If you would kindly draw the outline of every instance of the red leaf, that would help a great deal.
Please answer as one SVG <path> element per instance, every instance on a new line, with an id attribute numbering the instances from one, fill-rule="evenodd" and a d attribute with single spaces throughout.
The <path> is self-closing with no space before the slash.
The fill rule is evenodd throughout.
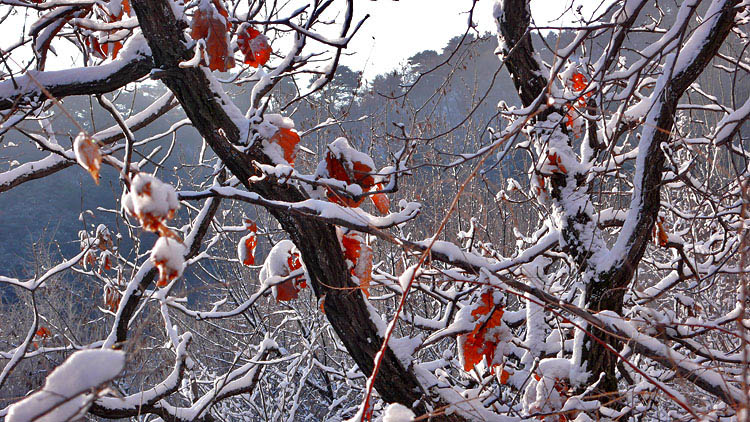
<path id="1" fill-rule="evenodd" d="M 374 185 L 374 177 L 370 174 L 373 170 L 368 166 L 358 161 L 351 163 L 347 161 L 343 161 L 329 153 L 326 156 L 326 166 L 329 177 L 342 181 L 348 184 L 356 184 L 360 186 L 364 192 L 369 191 Z M 351 207 L 357 207 L 363 202 L 364 198 L 357 200 L 340 196 L 330 189 L 328 189 L 327 197 L 332 202 Z"/>
<path id="2" fill-rule="evenodd" d="M 258 67 L 263 65 L 269 60 L 272 51 L 267 38 L 253 27 L 245 25 L 242 26 L 238 34 L 237 43 L 240 50 L 245 56 L 244 63 L 254 67 Z"/>
<path id="3" fill-rule="evenodd" d="M 280 145 L 284 153 L 285 159 L 293 168 L 298 149 L 297 145 L 300 141 L 299 135 L 293 129 L 281 128 L 271 137 L 270 141 Z"/>
<path id="4" fill-rule="evenodd" d="M 583 74 L 579 73 L 574 73 L 572 77 L 573 86 L 573 90 L 576 91 L 581 91 L 585 89 L 586 88 L 587 80 L 585 76 Z"/>
<path id="5" fill-rule="evenodd" d="M 228 35 L 231 24 L 228 19 L 228 13 L 218 0 L 214 0 L 210 3 L 206 0 L 202 0 L 193 17 L 191 36 L 194 40 L 204 39 L 209 60 L 208 67 L 213 70 L 225 71 L 234 66 L 234 60 L 229 50 L 229 39 Z"/>
<path id="6" fill-rule="evenodd" d="M 301 265 L 300 257 L 298 253 L 291 253 L 287 259 L 287 264 L 289 267 L 290 271 L 294 271 L 301 268 L 302 264 Z"/>
<path id="7" fill-rule="evenodd" d="M 379 193 L 373 195 L 370 197 L 377 210 L 382 214 L 385 215 L 389 214 L 390 201 L 387 196 L 383 193 Z M 383 185 L 378 183 L 377 188 L 379 190 L 383 190 Z"/>
<path id="8" fill-rule="evenodd" d="M 290 301 L 297 298 L 299 290 L 294 281 L 290 279 L 286 281 L 275 286 L 276 288 L 276 301 Z"/>
<path id="9" fill-rule="evenodd" d="M 493 300 L 491 292 L 486 292 L 481 295 L 481 304 L 471 312 L 472 317 L 476 318 L 476 324 L 472 332 L 465 335 L 462 350 L 464 358 L 464 369 L 468 372 L 485 357 L 490 365 L 493 362 L 495 350 L 500 340 L 497 335 L 490 332 L 493 328 L 501 326 L 502 322 L 503 309 L 499 306 L 495 306 Z"/>

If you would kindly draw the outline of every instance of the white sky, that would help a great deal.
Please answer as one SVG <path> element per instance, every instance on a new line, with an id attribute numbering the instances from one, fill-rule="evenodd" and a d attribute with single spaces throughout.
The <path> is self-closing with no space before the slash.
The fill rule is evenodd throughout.
<path id="1" fill-rule="evenodd" d="M 467 26 L 468 12 L 473 0 L 355 0 L 355 13 L 354 24 L 367 14 L 371 15 L 346 49 L 346 54 L 341 63 L 357 71 L 364 70 L 364 77 L 369 80 L 376 75 L 396 69 L 411 56 L 423 50 L 434 50 L 439 52 L 451 38 L 463 34 Z M 580 4 L 584 6 L 584 11 L 592 6 L 600 4 L 602 0 L 531 0 L 531 13 L 537 25 L 548 24 L 573 3 L 572 11 Z M 496 0 L 478 0 L 473 19 L 479 32 L 495 32 L 496 28 L 491 11 Z M 79 57 L 72 47 L 56 40 L 53 44 L 61 54 L 59 58 L 50 57 L 47 68 L 51 70 L 71 67 L 71 56 Z M 20 33 L 0 39 L 0 48 L 17 41 Z M 571 17 L 567 16 L 553 23 L 558 25 L 571 23 Z M 17 16 L 17 25 L 20 29 L 23 17 Z M 305 4 L 307 0 L 294 0 Z M 7 20 L 4 25 L 8 28 Z"/>
<path id="2" fill-rule="evenodd" d="M 343 59 L 342 63 L 356 70 L 365 70 L 364 77 L 369 79 L 376 75 L 390 71 L 416 53 L 428 49 L 440 51 L 450 39 L 463 33 L 467 26 L 468 12 L 473 0 L 355 0 L 355 21 L 357 22 L 367 14 L 371 15 L 349 45 L 348 51 L 356 53 Z M 570 5 L 571 0 L 531 0 L 531 11 L 537 25 L 543 25 L 556 18 Z M 494 33 L 496 29 L 492 14 L 493 0 L 478 0 L 473 19 L 481 33 L 489 31 Z M 576 4 L 592 5 L 600 2 L 592 0 L 572 0 Z M 569 19 L 562 22 L 569 23 Z"/>

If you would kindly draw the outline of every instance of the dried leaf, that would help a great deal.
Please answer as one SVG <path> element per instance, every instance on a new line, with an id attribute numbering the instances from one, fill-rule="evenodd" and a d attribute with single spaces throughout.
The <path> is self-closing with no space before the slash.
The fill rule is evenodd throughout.
<path id="1" fill-rule="evenodd" d="M 298 145 L 300 141 L 299 135 L 293 129 L 281 128 L 271 137 L 270 141 L 279 145 L 284 152 L 284 158 L 293 168 L 298 150 Z"/>
<path id="2" fill-rule="evenodd" d="M 329 177 L 342 181 L 348 184 L 358 184 L 365 192 L 370 190 L 374 185 L 374 177 L 370 174 L 372 170 L 369 166 L 357 161 L 351 163 L 341 160 L 333 155 L 329 152 L 326 156 L 326 166 Z M 358 207 L 364 199 L 355 200 L 350 198 L 342 197 L 329 189 L 327 195 L 328 199 L 332 202 L 351 207 Z"/>
<path id="3" fill-rule="evenodd" d="M 254 67 L 258 67 L 263 65 L 269 60 L 272 51 L 266 36 L 262 34 L 254 28 L 248 25 L 243 25 L 238 32 L 237 45 L 245 57 L 244 63 Z"/>
<path id="4" fill-rule="evenodd" d="M 277 301 L 290 301 L 298 298 L 299 290 L 295 283 L 295 281 L 290 279 L 286 281 L 275 286 L 276 298 Z"/>
<path id="5" fill-rule="evenodd" d="M 370 197 L 377 210 L 383 215 L 389 214 L 390 210 L 390 202 L 387 196 L 383 193 L 377 193 Z M 382 190 L 383 188 L 382 184 L 378 184 L 377 187 L 378 190 Z"/>
<path id="6" fill-rule="evenodd" d="M 369 297 L 369 287 L 372 280 L 372 250 L 369 245 L 363 244 L 359 235 L 350 233 L 342 236 L 341 241 L 345 259 L 350 263 L 350 274 L 357 277 L 360 287 L 365 295 Z"/>
<path id="7" fill-rule="evenodd" d="M 464 359 L 464 367 L 465 371 L 469 371 L 485 357 L 490 365 L 494 359 L 494 354 L 500 339 L 493 329 L 502 325 L 503 308 L 495 306 L 493 300 L 491 292 L 486 292 L 481 294 L 481 304 L 471 312 L 472 317 L 476 318 L 476 324 L 472 332 L 464 335 L 462 351 Z"/>
<path id="8" fill-rule="evenodd" d="M 95 140 L 83 132 L 81 132 L 76 138 L 74 142 L 74 152 L 78 163 L 89 172 L 97 185 L 99 184 L 99 175 L 102 159 L 101 153 L 98 145 Z"/>
<path id="9" fill-rule="evenodd" d="M 669 237 L 667 233 L 664 228 L 663 221 L 662 219 L 659 219 L 656 224 L 657 224 L 657 237 L 658 245 L 661 247 L 667 247 L 669 241 Z"/>
<path id="10" fill-rule="evenodd" d="M 207 0 L 202 0 L 193 17 L 191 36 L 194 40 L 204 39 L 209 60 L 208 67 L 212 70 L 225 71 L 234 66 L 234 60 L 229 48 L 229 32 L 231 25 L 228 19 L 228 13 L 218 0 L 214 0 L 210 2 Z"/>

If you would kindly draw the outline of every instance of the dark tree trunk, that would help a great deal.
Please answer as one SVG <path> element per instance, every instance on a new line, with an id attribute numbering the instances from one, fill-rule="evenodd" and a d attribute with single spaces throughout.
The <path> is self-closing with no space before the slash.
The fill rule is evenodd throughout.
<path id="1" fill-rule="evenodd" d="M 735 8 L 738 0 L 727 2 L 706 42 L 684 71 L 673 76 L 667 84 L 656 126 L 660 129 L 653 132 L 642 177 L 641 208 L 636 220 L 636 228 L 627 243 L 627 252 L 624 258 L 607 271 L 597 274 L 587 286 L 585 294 L 588 308 L 595 312 L 607 310 L 622 314 L 624 295 L 646 250 L 660 207 L 660 189 L 665 156 L 659 145 L 670 140 L 677 103 L 685 90 L 703 71 L 723 43 L 734 23 Z M 537 73 L 539 67 L 534 57 L 535 52 L 528 32 L 530 17 L 527 0 L 506 0 L 503 4 L 503 14 L 499 23 L 500 34 L 505 42 L 504 51 L 507 57 L 506 64 L 524 106 L 543 103 L 547 81 Z M 595 382 L 604 374 L 598 388 L 602 402 L 610 402 L 618 396 L 618 383 L 616 373 L 618 358 L 607 346 L 617 350 L 621 349 L 621 343 L 616 337 L 593 327 L 584 342 L 584 365 L 591 375 L 589 384 Z M 579 240 L 574 228 L 569 228 L 563 235 L 570 246 L 567 251 L 582 271 L 587 270 L 590 253 Z M 616 59 L 628 31 L 621 31 L 613 40 L 612 54 L 606 58 L 606 70 Z M 569 217 L 568 228 L 589 223 L 588 215 L 581 213 Z M 565 186 L 566 178 L 560 175 L 551 178 L 553 197 Z M 620 26 L 626 28 L 632 26 L 646 2 L 642 2 Z M 550 107 L 536 118 L 543 119 L 555 110 L 565 116 L 564 111 Z"/>
<path id="2" fill-rule="evenodd" d="M 249 191 L 255 192 L 268 199 L 290 202 L 302 201 L 307 197 L 295 187 L 277 185 L 271 182 L 250 183 L 248 178 L 254 174 L 252 161 L 270 164 L 270 160 L 257 146 L 242 154 L 230 144 L 239 142 L 240 132 L 237 126 L 227 115 L 209 86 L 209 81 L 201 69 L 177 67 L 180 62 L 190 58 L 192 54 L 185 46 L 185 39 L 167 2 L 163 0 L 133 0 L 132 4 L 143 32 L 151 48 L 156 69 L 154 73 L 175 95 L 190 120 L 216 154 Z M 375 356 L 382 342 L 360 291 L 350 278 L 333 225 L 275 210 L 269 210 L 299 249 L 309 274 L 312 287 L 318 298 L 325 298 L 325 313 L 335 331 L 362 372 L 369 376 L 373 369 Z M 424 393 L 415 375 L 398 360 L 389 348 L 374 384 L 379 395 L 387 402 L 397 402 L 411 407 L 418 401 L 423 400 L 416 410 L 425 414 Z M 431 420 L 458 421 L 464 420 L 456 415 L 436 417 Z"/>

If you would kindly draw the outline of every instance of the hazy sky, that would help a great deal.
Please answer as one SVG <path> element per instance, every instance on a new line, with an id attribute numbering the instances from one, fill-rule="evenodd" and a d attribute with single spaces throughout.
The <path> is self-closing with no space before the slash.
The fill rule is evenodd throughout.
<path id="1" fill-rule="evenodd" d="M 355 23 L 369 13 L 370 17 L 351 42 L 342 63 L 358 71 L 363 70 L 367 79 L 396 68 L 414 54 L 427 49 L 440 51 L 450 39 L 463 33 L 467 26 L 468 12 L 473 0 L 355 0 Z M 573 11 L 577 5 L 590 6 L 600 4 L 602 0 L 531 0 L 532 15 L 538 25 L 544 25 L 555 19 L 574 1 Z M 53 45 L 61 56 L 49 59 L 47 69 L 52 70 L 70 67 L 81 55 L 65 42 L 56 40 Z M 478 0 L 473 19 L 480 33 L 496 30 L 491 10 L 496 0 Z M 20 33 L 0 39 L 0 47 L 6 47 L 19 39 Z M 297 8 L 297 4 L 305 4 L 307 0 L 293 0 L 289 7 Z M 23 27 L 23 15 L 12 18 L 17 20 L 19 29 Z M 555 22 L 559 24 L 571 23 L 569 16 Z M 26 24 L 26 29 L 36 19 L 32 17 Z M 31 52 L 25 51 L 31 58 Z M 337 25 L 330 27 L 337 30 Z M 342 18 L 340 13 L 337 20 Z"/>
<path id="2" fill-rule="evenodd" d="M 367 14 L 371 15 L 350 45 L 350 50 L 357 53 L 343 60 L 344 64 L 358 70 L 364 69 L 366 79 L 391 70 L 417 52 L 427 49 L 441 50 L 451 38 L 464 32 L 467 26 L 468 12 L 473 0 L 355 0 L 355 15 L 357 21 Z M 559 17 L 572 0 L 531 0 L 531 11 L 536 23 L 542 25 Z M 478 0 L 473 19 L 480 33 L 497 30 L 491 13 L 495 0 Z M 593 0 L 574 0 L 576 5 L 590 6 L 600 2 Z M 570 19 L 565 19 L 559 23 L 569 23 Z"/>

